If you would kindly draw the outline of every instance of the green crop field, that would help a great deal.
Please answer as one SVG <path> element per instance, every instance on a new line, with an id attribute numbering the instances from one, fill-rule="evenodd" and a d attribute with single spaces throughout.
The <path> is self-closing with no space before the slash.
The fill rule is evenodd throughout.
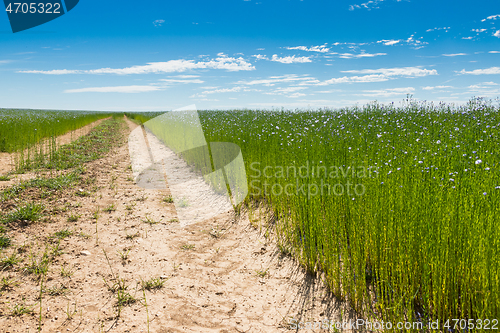
<path id="1" fill-rule="evenodd" d="M 283 252 L 292 254 L 311 272 L 322 271 L 331 290 L 335 295 L 345 298 L 361 313 L 394 322 L 400 320 L 424 322 L 430 320 L 500 318 L 500 110 L 487 101 L 475 99 L 460 107 L 419 103 L 408 100 L 400 106 L 371 104 L 362 108 L 310 111 L 199 111 L 207 142 L 233 142 L 241 147 L 246 168 L 249 192 L 246 203 L 265 202 L 271 207 L 276 217 L 277 243 Z M 157 113 L 128 115 L 141 121 L 153 118 Z"/>
<path id="2" fill-rule="evenodd" d="M 40 158 L 40 156 L 49 154 L 57 149 L 56 144 L 56 137 L 77 129 L 103 118 L 113 116 L 109 113 L 88 111 L 69 111 L 35 110 L 0 109 L 0 152 L 20 152 L 15 157 L 16 169 L 21 170 L 29 166 L 34 159 Z"/>
<path id="3" fill-rule="evenodd" d="M 109 113 L 85 111 L 62 111 L 40 110 L 34 110 L 0 109 L 0 152 L 13 152 L 29 148 L 44 138 L 53 138 L 79 128 L 103 118 L 110 117 Z"/>

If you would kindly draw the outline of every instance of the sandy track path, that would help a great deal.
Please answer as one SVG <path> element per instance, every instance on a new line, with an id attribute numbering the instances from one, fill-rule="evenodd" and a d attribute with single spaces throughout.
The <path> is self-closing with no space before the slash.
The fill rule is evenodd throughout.
<path id="1" fill-rule="evenodd" d="M 174 205 L 163 201 L 169 190 L 148 190 L 139 188 L 133 183 L 128 148 L 125 143 L 111 155 L 87 164 L 87 171 L 100 189 L 90 197 L 67 196 L 59 200 L 58 205 L 70 205 L 71 211 L 53 218 L 51 224 L 38 224 L 15 235 L 16 243 L 21 244 L 31 238 L 51 234 L 64 228 L 71 228 L 75 235 L 63 241 L 63 254 L 57 260 L 57 265 L 75 268 L 73 276 L 61 280 L 59 266 L 51 267 L 47 281 L 47 288 L 63 284 L 70 288 L 64 296 L 47 296 L 43 302 L 44 332 L 149 332 L 161 332 L 292 332 L 287 325 L 292 317 L 303 321 L 338 320 L 344 305 L 331 296 L 319 279 L 308 275 L 290 256 L 283 256 L 277 249 L 273 242 L 251 224 L 248 216 L 235 217 L 227 214 L 183 227 L 178 222 Z M 111 281 L 114 275 L 125 281 L 131 294 L 142 301 L 123 307 L 120 317 L 116 318 L 116 297 L 107 288 L 104 280 Z M 16 317 L 0 316 L 0 326 L 3 332 L 18 332 L 35 331 L 37 316 Z M 153 277 L 161 277 L 165 282 L 164 287 L 156 292 L 146 291 L 147 312 L 142 293 L 136 284 Z M 26 283 L 19 292 L 35 302 L 37 287 Z M 66 313 L 68 306 L 77 308 L 77 314 L 69 321 Z M 77 223 L 66 221 L 69 213 L 82 215 Z M 127 120 L 128 133 L 138 125 Z M 112 204 L 117 209 L 108 213 L 102 210 Z M 96 224 L 93 216 L 99 207 L 100 213 Z M 128 258 L 124 260 L 120 254 L 128 252 Z M 157 223 L 151 224 L 145 223 L 146 218 Z"/>

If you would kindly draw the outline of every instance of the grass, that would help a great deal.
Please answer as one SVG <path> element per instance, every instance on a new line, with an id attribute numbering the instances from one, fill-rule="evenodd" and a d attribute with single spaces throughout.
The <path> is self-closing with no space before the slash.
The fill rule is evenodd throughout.
<path id="1" fill-rule="evenodd" d="M 143 222 L 148 224 L 151 225 L 155 225 L 159 223 L 160 223 L 160 221 L 156 221 L 151 218 L 148 216 L 146 216 L 146 218 L 142 220 Z"/>
<path id="2" fill-rule="evenodd" d="M 20 285 L 20 282 L 16 280 L 11 277 L 2 277 L 2 278 L 0 281 L 0 291 L 6 291 L 14 289 L 14 287 L 15 287 Z"/>
<path id="3" fill-rule="evenodd" d="M 142 280 L 141 281 L 141 287 L 145 290 L 151 291 L 156 290 L 162 289 L 166 280 L 162 280 L 161 278 L 152 278 L 146 281 Z"/>
<path id="4" fill-rule="evenodd" d="M 65 286 L 61 284 L 60 286 L 54 286 L 50 288 L 44 290 L 44 292 L 50 296 L 60 296 L 64 295 L 68 292 L 68 288 Z"/>
<path id="5" fill-rule="evenodd" d="M 257 270 L 255 271 L 258 276 L 262 278 L 264 278 L 264 277 L 268 276 L 269 272 L 268 274 L 268 269 L 264 270 L 265 269 L 260 269 L 262 270 Z"/>
<path id="6" fill-rule="evenodd" d="M 70 214 L 67 219 L 68 222 L 77 222 L 81 216 L 81 214 Z"/>
<path id="7" fill-rule="evenodd" d="M 195 245 L 193 244 L 185 244 L 181 246 L 181 249 L 184 250 L 193 250 L 195 249 Z"/>
<path id="8" fill-rule="evenodd" d="M 17 208 L 13 211 L 7 214 L 4 219 L 4 223 L 21 223 L 30 224 L 36 222 L 43 216 L 42 212 L 43 212 L 45 208 L 43 205 L 34 203 L 29 203 Z"/>
<path id="9" fill-rule="evenodd" d="M 11 238 L 4 234 L 0 234 L 0 249 L 3 249 L 8 247 L 11 246 L 12 242 Z"/>
<path id="10" fill-rule="evenodd" d="M 17 254 L 18 253 L 14 252 L 9 256 L 6 256 L 0 259 L 0 268 L 3 270 L 9 269 L 14 267 L 19 264 L 22 260 Z"/>
<path id="11" fill-rule="evenodd" d="M 31 314 L 35 311 L 33 309 L 34 305 L 30 307 L 25 304 L 15 304 L 11 309 L 11 315 L 14 316 L 21 316 L 25 314 Z"/>
<path id="12" fill-rule="evenodd" d="M 110 204 L 110 205 L 104 208 L 103 211 L 109 213 L 116 211 L 116 209 L 115 204 Z"/>
<path id="13" fill-rule="evenodd" d="M 131 251 L 131 249 L 125 249 L 122 251 L 117 251 L 117 252 L 119 255 L 122 261 L 122 262 L 126 262 L 129 258 L 129 255 Z"/>
<path id="14" fill-rule="evenodd" d="M 63 277 L 71 277 L 73 276 L 75 272 L 75 268 L 73 267 L 67 267 L 66 265 L 62 265 L 64 266 L 61 266 L 60 275 Z"/>
<path id="15" fill-rule="evenodd" d="M 163 202 L 168 203 L 174 203 L 174 200 L 172 196 L 171 195 L 167 195 L 169 196 L 165 196 L 163 199 Z"/>
<path id="16" fill-rule="evenodd" d="M 6 200 L 14 198 L 20 196 L 24 192 L 29 189 L 51 190 L 55 191 L 64 189 L 72 186 L 78 183 L 81 179 L 81 175 L 83 172 L 83 168 L 78 168 L 73 171 L 67 174 L 61 175 L 51 178 L 37 178 L 14 185 L 0 192 L 0 197 Z"/>
<path id="17" fill-rule="evenodd" d="M 0 175 L 0 181 L 9 181 L 11 179 L 10 176 L 6 175 Z"/>
<path id="18" fill-rule="evenodd" d="M 64 229 L 59 231 L 58 231 L 54 233 L 53 237 L 58 239 L 61 240 L 69 237 L 73 235 L 74 233 L 74 232 L 68 229 Z"/>
<path id="19" fill-rule="evenodd" d="M 498 176 L 500 164 L 500 111 L 489 101 L 477 98 L 462 106 L 417 102 L 408 98 L 400 106 L 372 103 L 365 106 L 337 110 L 299 111 L 198 111 L 207 142 L 231 142 L 240 147 L 244 159 L 247 179 L 240 179 L 238 174 L 230 175 L 236 184 L 245 185 L 249 192 L 244 204 L 250 207 L 255 203 L 269 207 L 279 248 L 293 255 L 311 273 L 323 272 L 327 284 L 334 295 L 348 299 L 351 306 L 362 314 L 376 314 L 379 319 L 392 322 L 500 317 L 500 219 L 500 182 Z M 182 131 L 189 130 L 189 123 L 182 122 L 148 127 L 174 149 L 184 138 Z M 202 171 L 207 155 L 201 151 L 198 155 L 183 156 L 187 162 Z M 159 114 L 142 114 L 136 118 L 144 122 Z"/>
<path id="20" fill-rule="evenodd" d="M 46 250 L 39 258 L 37 254 L 31 253 L 29 257 L 29 263 L 24 267 L 24 271 L 28 274 L 33 275 L 36 279 L 40 279 L 48 273 L 50 263 L 50 259 L 49 255 Z"/>

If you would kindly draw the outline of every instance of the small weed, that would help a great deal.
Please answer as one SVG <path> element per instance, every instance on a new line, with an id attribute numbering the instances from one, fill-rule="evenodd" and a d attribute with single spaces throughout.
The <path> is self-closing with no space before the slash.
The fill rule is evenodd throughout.
<path id="1" fill-rule="evenodd" d="M 20 284 L 19 282 L 10 277 L 3 277 L 0 281 L 0 291 L 12 290 L 12 289 Z"/>
<path id="2" fill-rule="evenodd" d="M 94 211 L 93 215 L 93 219 L 95 219 L 97 221 L 100 215 L 99 216 L 100 210 L 100 208 L 98 208 Z"/>
<path id="3" fill-rule="evenodd" d="M 220 238 L 224 233 L 224 229 L 221 229 L 218 224 L 216 227 L 212 226 L 211 229 L 210 233 L 209 233 L 212 237 L 216 238 Z"/>
<path id="4" fill-rule="evenodd" d="M 163 202 L 168 203 L 174 203 L 174 200 L 172 196 L 171 195 L 167 195 L 169 196 L 165 196 L 163 199 Z"/>
<path id="5" fill-rule="evenodd" d="M 133 204 L 127 205 L 125 206 L 126 210 L 131 211 L 133 210 L 136 204 L 135 203 L 131 203 Z"/>
<path id="6" fill-rule="evenodd" d="M 61 239 L 58 239 L 58 240 L 55 245 L 49 245 L 50 247 L 50 255 L 53 259 L 54 258 L 64 253 L 62 251 L 60 248 L 60 245 Z"/>
<path id="7" fill-rule="evenodd" d="M 61 240 L 69 237 L 73 235 L 74 232 L 68 229 L 63 229 L 65 230 L 61 230 L 55 233 L 53 237 Z"/>
<path id="8" fill-rule="evenodd" d="M 132 240 L 138 237 L 140 237 L 140 233 L 138 231 L 134 234 L 127 234 L 125 238 L 129 240 Z"/>
<path id="9" fill-rule="evenodd" d="M 105 212 L 110 213 L 116 211 L 116 208 L 114 204 L 112 204 L 102 210 Z"/>
<path id="10" fill-rule="evenodd" d="M 134 178 L 130 176 L 128 178 L 127 176 L 127 181 L 134 182 L 135 182 Z"/>
<path id="11" fill-rule="evenodd" d="M 120 290 L 123 291 L 127 290 L 128 286 L 126 284 L 124 279 L 117 278 L 115 282 L 112 285 L 108 284 L 108 283 L 104 277 L 103 278 L 104 282 L 110 292 L 115 293 Z"/>
<path id="12" fill-rule="evenodd" d="M 193 244 L 183 244 L 185 245 L 181 246 L 181 249 L 184 250 L 191 250 L 195 249 L 195 245 Z"/>
<path id="13" fill-rule="evenodd" d="M 70 303 L 68 302 L 67 308 L 65 312 L 67 316 L 67 320 L 70 321 L 72 320 L 77 313 L 77 305 L 75 301 L 74 308 L 75 309 L 71 309 L 70 307 Z"/>
<path id="14" fill-rule="evenodd" d="M 142 288 L 149 291 L 162 289 L 164 285 L 164 283 L 167 281 L 160 278 L 151 278 L 150 280 L 144 281 L 141 280 L 141 284 Z"/>
<path id="15" fill-rule="evenodd" d="M 118 255 L 119 254 L 122 261 L 122 262 L 126 262 L 129 258 L 129 256 L 131 249 L 125 249 L 122 251 L 117 251 Z"/>
<path id="16" fill-rule="evenodd" d="M 19 257 L 18 257 L 16 252 L 13 252 L 10 256 L 0 259 L 0 268 L 4 269 L 8 269 L 13 267 L 15 266 L 22 261 Z"/>
<path id="17" fill-rule="evenodd" d="M 177 223 L 180 221 L 176 218 L 173 218 L 169 220 L 169 222 L 173 223 Z"/>
<path id="18" fill-rule="evenodd" d="M 266 277 L 268 274 L 268 270 L 270 269 L 263 270 L 262 268 L 261 270 L 257 270 L 255 271 L 258 276 L 262 278 Z"/>
<path id="19" fill-rule="evenodd" d="M 151 225 L 154 225 L 159 223 L 159 221 L 156 221 L 147 216 L 146 219 L 142 220 L 144 223 L 147 223 Z"/>
<path id="20" fill-rule="evenodd" d="M 6 248 L 10 246 L 12 244 L 12 240 L 8 236 L 0 234 L 0 249 Z"/>
<path id="21" fill-rule="evenodd" d="M 82 232 L 78 234 L 78 236 L 84 238 L 84 239 L 88 239 L 92 236 L 83 232 Z"/>
<path id="22" fill-rule="evenodd" d="M 46 293 L 51 296 L 61 296 L 65 294 L 68 290 L 69 289 L 65 286 L 61 284 L 59 287 L 55 286 L 54 286 L 51 288 L 45 290 Z"/>
<path id="23" fill-rule="evenodd" d="M 25 267 L 25 271 L 27 274 L 31 274 L 35 276 L 36 278 L 40 278 L 48 272 L 50 261 L 50 260 L 48 255 L 46 251 L 38 260 L 35 255 L 31 253 L 30 257 L 31 263 L 29 264 Z"/>
<path id="24" fill-rule="evenodd" d="M 136 198 L 136 202 L 137 201 L 143 202 L 146 201 L 148 197 L 143 195 L 140 197 Z"/>
<path id="25" fill-rule="evenodd" d="M 21 316 L 25 314 L 29 314 L 33 313 L 33 306 L 31 307 L 29 307 L 24 304 L 15 304 L 11 309 L 11 315 L 14 316 Z"/>
<path id="26" fill-rule="evenodd" d="M 85 190 L 81 189 L 79 189 L 75 194 L 80 197 L 87 197 L 91 196 L 91 193 Z"/>
<path id="27" fill-rule="evenodd" d="M 68 267 L 65 265 L 64 264 L 61 268 L 60 275 L 63 277 L 70 277 L 74 275 L 74 267 Z"/>
<path id="28" fill-rule="evenodd" d="M 77 222 L 78 220 L 81 216 L 81 214 L 70 214 L 67 219 L 68 222 Z"/>
<path id="29" fill-rule="evenodd" d="M 172 265 L 173 270 L 174 272 L 178 270 L 180 266 L 180 264 L 175 264 L 175 261 Z"/>
<path id="30" fill-rule="evenodd" d="M 117 305 L 118 307 L 122 307 L 127 305 L 135 303 L 138 300 L 126 291 L 122 290 L 118 290 L 117 293 L 116 298 L 117 296 Z"/>

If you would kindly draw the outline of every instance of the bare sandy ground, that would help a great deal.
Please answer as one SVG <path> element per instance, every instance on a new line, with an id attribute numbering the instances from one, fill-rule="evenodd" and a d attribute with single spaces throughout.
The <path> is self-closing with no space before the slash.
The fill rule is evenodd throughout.
<path id="1" fill-rule="evenodd" d="M 292 332 L 294 320 L 306 322 L 327 320 L 346 321 L 353 317 L 344 303 L 332 297 L 319 277 L 309 276 L 291 256 L 282 255 L 275 246 L 272 232 L 266 232 L 265 223 L 257 210 L 237 217 L 228 213 L 182 227 L 173 203 L 167 203 L 162 199 L 171 194 L 169 189 L 147 190 L 136 186 L 130 165 L 129 146 L 125 143 L 108 157 L 86 164 L 88 184 L 69 191 L 52 204 L 50 222 L 40 223 L 10 233 L 17 245 L 23 244 L 26 251 L 42 251 L 41 245 L 47 236 L 64 229 L 73 230 L 73 235 L 61 242 L 62 253 L 51 266 L 46 281 L 46 289 L 64 286 L 64 294 L 52 296 L 45 294 L 42 303 L 43 332 Z M 10 290 L 0 292 L 0 332 L 35 332 L 39 318 L 39 284 L 20 270 L 0 272 L 0 278 L 11 277 L 19 281 L 19 285 Z M 127 291 L 138 300 L 122 308 L 117 318 L 116 296 L 106 287 L 114 278 L 119 279 L 128 286 Z M 139 285 L 141 281 L 159 277 L 164 283 L 163 289 L 143 293 Z M 12 316 L 12 306 L 22 303 L 35 306 L 33 315 Z M 89 197 L 75 196 L 76 191 L 86 191 L 97 186 L 97 190 Z M 72 277 L 61 277 L 62 267 L 73 270 Z M 81 215 L 77 222 L 67 222 L 70 214 Z M 133 122 L 127 121 L 129 134 L 136 126 Z M 114 204 L 115 211 L 102 211 Z M 7 249 L 2 256 L 9 255 L 14 249 Z M 99 215 L 96 223 L 94 212 Z M 328 331 L 318 329 L 306 331 Z"/>

